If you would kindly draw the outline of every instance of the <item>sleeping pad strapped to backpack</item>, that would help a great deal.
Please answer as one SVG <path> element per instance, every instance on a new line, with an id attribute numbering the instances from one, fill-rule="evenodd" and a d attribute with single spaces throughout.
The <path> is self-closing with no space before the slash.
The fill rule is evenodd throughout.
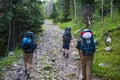
<path id="1" fill-rule="evenodd" d="M 95 44 L 93 36 L 93 33 L 88 29 L 84 29 L 81 33 L 81 39 L 80 48 L 82 51 L 83 55 L 90 56 L 88 55 L 93 55 L 95 51 Z"/>

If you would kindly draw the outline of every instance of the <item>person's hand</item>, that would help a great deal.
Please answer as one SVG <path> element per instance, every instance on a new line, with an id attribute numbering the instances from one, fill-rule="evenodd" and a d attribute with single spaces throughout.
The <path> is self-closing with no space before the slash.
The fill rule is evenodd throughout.
<path id="1" fill-rule="evenodd" d="M 38 49 L 40 47 L 39 44 L 36 48 Z"/>
<path id="2" fill-rule="evenodd" d="M 80 52 L 79 56 L 80 54 L 80 59 L 82 55 Z"/>

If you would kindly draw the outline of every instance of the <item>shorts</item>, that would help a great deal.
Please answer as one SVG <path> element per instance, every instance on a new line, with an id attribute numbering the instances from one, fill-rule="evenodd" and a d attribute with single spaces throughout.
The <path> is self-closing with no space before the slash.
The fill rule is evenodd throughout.
<path id="1" fill-rule="evenodd" d="M 71 42 L 64 42 L 63 40 L 63 44 L 62 48 L 64 49 L 68 49 L 69 51 L 70 43 Z"/>
<path id="2" fill-rule="evenodd" d="M 22 51 L 25 53 L 33 53 L 35 51 L 31 49 L 27 49 Z"/>
<path id="3" fill-rule="evenodd" d="M 32 64 L 33 54 L 34 53 L 23 53 L 24 59 L 24 61 L 30 64 Z"/>

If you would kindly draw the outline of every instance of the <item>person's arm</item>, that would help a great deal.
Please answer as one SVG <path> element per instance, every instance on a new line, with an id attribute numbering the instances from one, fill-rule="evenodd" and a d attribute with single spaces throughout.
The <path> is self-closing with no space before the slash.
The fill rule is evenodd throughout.
<path id="1" fill-rule="evenodd" d="M 70 35 L 71 39 L 72 41 L 72 35 Z"/>
<path id="2" fill-rule="evenodd" d="M 78 49 L 78 53 L 81 58 L 81 55 L 80 46 L 79 46 L 81 42 L 79 41 L 78 40 L 76 48 Z"/>
<path id="3" fill-rule="evenodd" d="M 38 45 L 37 41 L 35 41 L 35 46 L 37 50 L 39 46 Z"/>
<path id="4" fill-rule="evenodd" d="M 63 33 L 62 36 L 62 38 L 64 38 L 64 34 L 66 33 Z"/>
<path id="5" fill-rule="evenodd" d="M 81 58 L 81 53 L 79 49 L 78 48 L 78 53 Z"/>

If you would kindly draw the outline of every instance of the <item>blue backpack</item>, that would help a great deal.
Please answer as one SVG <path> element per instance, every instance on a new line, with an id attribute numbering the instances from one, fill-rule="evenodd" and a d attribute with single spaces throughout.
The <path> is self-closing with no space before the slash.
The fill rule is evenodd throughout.
<path id="1" fill-rule="evenodd" d="M 22 40 L 22 49 L 25 50 L 34 50 L 36 48 L 36 44 L 34 40 L 35 37 L 34 36 L 33 32 L 27 31 L 23 39 Z"/>
<path id="2" fill-rule="evenodd" d="M 96 49 L 95 48 L 95 44 L 93 34 L 90 30 L 86 30 L 82 32 L 81 31 L 81 36 L 80 40 L 81 38 L 80 43 L 80 48 L 82 51 L 83 55 L 89 56 L 94 54 L 94 53 Z M 91 33 L 91 36 L 88 38 L 87 39 L 83 37 L 83 34 L 86 33 L 87 32 Z"/>

